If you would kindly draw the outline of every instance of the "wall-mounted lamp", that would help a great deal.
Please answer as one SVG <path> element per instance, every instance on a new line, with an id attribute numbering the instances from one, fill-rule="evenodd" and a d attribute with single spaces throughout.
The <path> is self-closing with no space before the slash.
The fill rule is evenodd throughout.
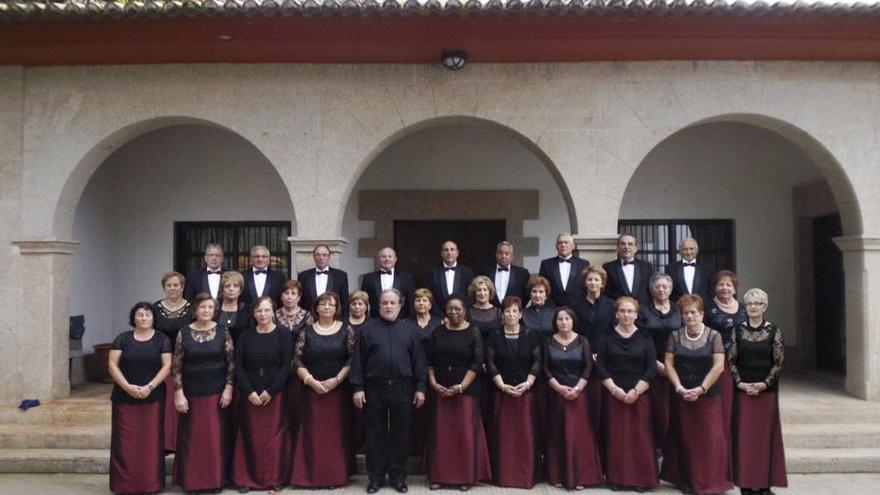
<path id="1" fill-rule="evenodd" d="M 467 59 L 467 55 L 464 51 L 458 50 L 450 51 L 442 53 L 441 63 L 449 70 L 457 70 L 462 68 L 466 65 Z"/>

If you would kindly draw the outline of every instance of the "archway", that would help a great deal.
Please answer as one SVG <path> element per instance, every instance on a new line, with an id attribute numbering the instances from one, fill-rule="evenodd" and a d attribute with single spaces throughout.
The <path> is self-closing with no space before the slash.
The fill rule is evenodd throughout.
<path id="1" fill-rule="evenodd" d="M 622 202 L 619 219 L 646 226 L 654 221 L 673 221 L 684 226 L 679 235 L 656 241 L 656 249 L 669 251 L 668 262 L 675 262 L 675 240 L 687 232 L 688 220 L 729 221 L 733 227 L 733 263 L 723 268 L 735 268 L 740 278 L 740 294 L 751 287 L 761 287 L 770 294 L 771 304 L 768 316 L 785 330 L 788 365 L 793 368 L 829 370 L 841 378 L 847 369 L 843 362 L 829 364 L 828 356 L 835 353 L 845 358 L 848 336 L 845 329 L 861 333 L 861 327 L 845 324 L 845 316 L 860 295 L 844 293 L 843 262 L 832 241 L 835 236 L 861 234 L 861 216 L 853 190 L 841 166 L 818 141 L 796 127 L 772 118 L 756 115 L 724 115 L 697 122 L 668 136 L 651 150 L 631 177 Z M 816 227 L 829 218 L 838 218 L 839 231 Z M 832 307 L 840 311 L 822 321 Z M 830 247 L 833 256 L 816 254 Z"/>

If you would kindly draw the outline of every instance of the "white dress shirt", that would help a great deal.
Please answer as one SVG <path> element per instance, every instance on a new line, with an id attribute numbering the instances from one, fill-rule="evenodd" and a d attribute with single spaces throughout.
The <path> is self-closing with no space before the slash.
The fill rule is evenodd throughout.
<path id="1" fill-rule="evenodd" d="M 219 272 L 213 273 L 209 271 L 207 276 L 210 294 L 214 299 L 218 299 L 220 286 L 221 275 Z"/>
<path id="2" fill-rule="evenodd" d="M 624 265 L 623 260 L 621 260 L 622 268 L 627 285 L 628 288 L 631 294 L 633 290 L 634 276 L 634 269 L 635 265 L 633 263 L 625 264 Z"/>
<path id="3" fill-rule="evenodd" d="M 500 271 L 500 265 L 496 265 L 496 269 L 495 278 L 494 282 L 496 291 L 497 299 L 502 302 L 506 296 L 509 285 L 510 271 L 510 265 L 506 271 Z"/>
<path id="4" fill-rule="evenodd" d="M 446 282 L 447 292 L 449 294 L 453 294 L 454 286 L 455 270 L 446 270 L 446 268 L 454 268 L 457 264 L 449 265 L 444 264 L 444 273 Z"/>
<path id="5" fill-rule="evenodd" d="M 558 263 L 559 271 L 563 290 L 567 290 L 567 283 L 568 283 L 571 270 L 571 261 L 572 255 L 568 255 L 570 256 L 564 258 L 560 256 L 560 260 L 564 259 L 570 261 L 567 263 L 562 262 Z"/>
<path id="6" fill-rule="evenodd" d="M 320 295 L 326 292 L 329 277 L 328 273 L 320 273 L 321 269 L 316 267 L 315 280 L 316 294 Z M 329 267 L 322 270 L 329 271 Z"/>
<path id="7" fill-rule="evenodd" d="M 382 273 L 380 275 L 380 279 L 381 291 L 385 291 L 393 287 L 394 275 L 394 270 L 392 269 L 390 274 Z"/>
<path id="8" fill-rule="evenodd" d="M 695 266 L 691 265 L 685 265 L 683 268 L 683 275 L 685 282 L 688 294 L 693 294 L 693 285 L 695 274 Z"/>
<path id="9" fill-rule="evenodd" d="M 256 291 L 257 297 L 261 297 L 264 295 L 264 291 L 267 277 L 267 273 L 259 273 L 261 274 L 254 273 L 253 275 L 254 279 L 254 283 Z M 256 272 L 256 269 L 253 270 Z"/>

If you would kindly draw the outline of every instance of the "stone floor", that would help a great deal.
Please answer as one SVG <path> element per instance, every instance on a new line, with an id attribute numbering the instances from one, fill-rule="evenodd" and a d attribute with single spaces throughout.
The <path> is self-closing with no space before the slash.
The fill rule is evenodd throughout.
<path id="1" fill-rule="evenodd" d="M 39 494 L 51 494 L 55 493 L 67 495 L 102 494 L 108 493 L 108 480 L 106 475 L 84 475 L 62 474 L 47 475 L 29 474 L 0 474 L 0 495 Z M 790 487 L 786 489 L 775 489 L 778 495 L 876 495 L 880 490 L 880 474 L 818 474 L 816 475 L 791 475 L 789 479 Z M 514 490 L 488 486 L 477 486 L 468 493 L 479 495 L 498 495 L 506 493 L 515 493 L 540 495 L 566 493 L 542 483 L 531 490 Z M 458 493 L 458 490 L 442 490 L 438 492 L 429 492 L 425 476 L 411 476 L 410 481 L 410 493 L 415 495 L 431 493 L 445 494 Z M 335 495 L 363 495 L 366 482 L 364 476 L 357 476 L 349 487 L 325 492 Z M 582 490 L 585 495 L 594 495 L 620 493 L 598 488 Z M 664 485 L 651 493 L 681 493 L 668 485 Z M 312 491 L 285 489 L 282 494 L 305 493 L 315 493 Z M 378 495 L 392 495 L 397 493 L 389 488 L 383 488 Z M 225 490 L 223 494 L 237 494 L 237 490 Z M 183 493 L 178 488 L 165 493 Z M 739 491 L 731 491 L 730 494 L 735 495 Z"/>

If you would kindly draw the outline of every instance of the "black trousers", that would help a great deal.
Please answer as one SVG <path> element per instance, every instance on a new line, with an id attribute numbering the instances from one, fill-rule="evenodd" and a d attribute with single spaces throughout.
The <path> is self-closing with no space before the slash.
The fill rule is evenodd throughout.
<path id="1" fill-rule="evenodd" d="M 391 483 L 406 480 L 406 464 L 412 413 L 412 405 L 414 390 L 411 379 L 407 378 L 391 382 L 379 381 L 370 381 L 365 388 L 366 400 L 365 409 L 366 431 L 366 465 L 370 481 L 385 481 L 386 473 Z"/>

